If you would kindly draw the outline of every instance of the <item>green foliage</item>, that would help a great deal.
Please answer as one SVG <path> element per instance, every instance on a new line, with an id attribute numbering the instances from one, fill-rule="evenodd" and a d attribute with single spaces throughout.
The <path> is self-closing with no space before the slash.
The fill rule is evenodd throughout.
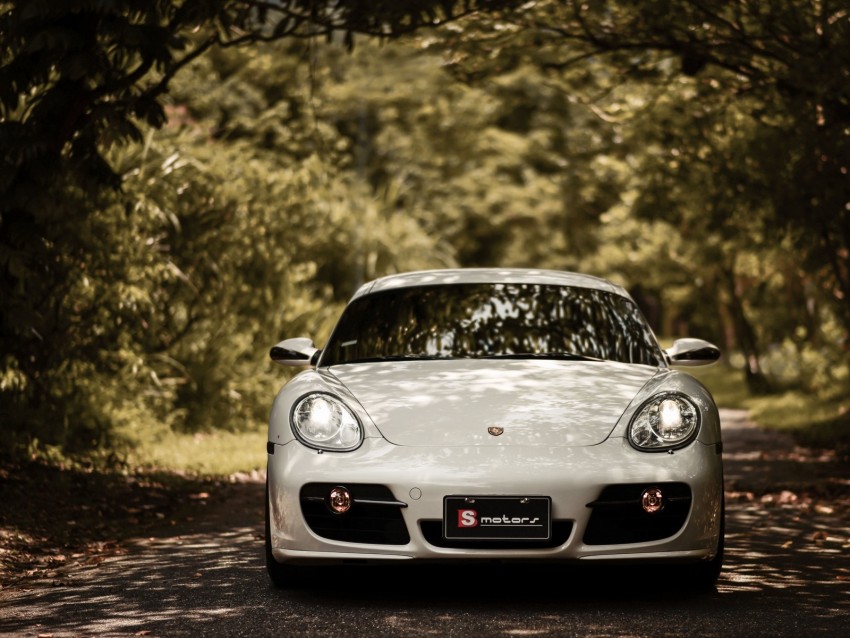
<path id="1" fill-rule="evenodd" d="M 746 410 L 749 418 L 761 426 L 782 431 L 790 435 L 802 446 L 832 451 L 846 458 L 850 453 L 850 401 L 846 392 L 841 391 L 842 386 L 830 385 L 834 390 L 839 388 L 839 393 L 822 395 L 793 388 L 775 392 L 769 396 L 753 396 L 748 392 L 744 371 L 736 352 L 712 366 L 690 368 L 687 372 L 702 381 L 711 392 L 720 407 Z M 768 359 L 768 371 L 773 374 L 772 365 L 780 363 L 784 366 L 792 365 L 796 357 L 780 358 L 774 353 Z"/>
<path id="2" fill-rule="evenodd" d="M 432 235 L 440 236 L 455 250 L 460 265 L 495 265 L 576 267 L 580 256 L 592 252 L 599 211 L 610 204 L 605 187 L 598 184 L 597 167 L 589 164 L 587 150 L 573 151 L 587 142 L 581 125 L 565 134 L 564 119 L 583 122 L 584 113 L 574 113 L 563 94 L 551 89 L 537 70 L 529 66 L 497 78 L 486 88 L 453 84 L 441 57 L 423 48 L 422 42 L 411 45 L 361 46 L 349 57 L 330 60 L 331 74 L 315 82 L 318 116 L 334 123 L 349 140 L 353 168 L 370 183 L 375 193 L 390 206 L 413 218 Z"/>
<path id="3" fill-rule="evenodd" d="M 103 191 L 95 211 L 86 197 L 45 200 L 57 210 L 50 218 L 64 219 L 54 232 L 50 249 L 67 255 L 68 268 L 54 276 L 67 278 L 66 294 L 44 293 L 39 315 L 62 323 L 34 326 L 46 339 L 27 339 L 29 359 L 8 356 L 1 395 L 8 412 L 5 434 L 24 434 L 44 446 L 59 445 L 68 450 L 136 447 L 145 439 L 164 440 L 172 430 L 196 431 L 253 429 L 267 417 L 268 402 L 284 376 L 282 369 L 270 370 L 268 347 L 284 336 L 307 334 L 322 342 L 340 306 L 363 280 L 386 272 L 451 263 L 451 258 L 411 220 L 383 208 L 357 176 L 346 169 L 345 142 L 332 127 L 298 115 L 310 113 L 306 80 L 282 90 L 274 79 L 282 74 L 298 75 L 298 51 L 269 47 L 262 53 L 232 50 L 197 60 L 183 85 L 176 81 L 169 127 L 147 131 L 143 142 L 112 150 L 107 159 L 122 178 L 122 192 Z M 56 411 L 44 410 L 44 399 L 49 394 Z M 21 295 L 21 313 L 32 299 Z M 265 86 L 254 77 L 268 77 Z"/>
<path id="4" fill-rule="evenodd" d="M 433 259 L 433 244 L 415 225 L 382 209 L 357 179 L 334 168 L 338 138 L 326 123 L 315 136 L 300 85 L 305 48 L 290 56 L 284 49 L 258 57 L 259 69 L 250 54 L 204 58 L 205 53 L 244 43 L 342 34 L 350 43 L 353 33 L 379 31 L 386 37 L 503 2 L 385 3 L 290 1 L 271 9 L 267 3 L 233 0 L 138 2 L 134 0 L 27 0 L 0 4 L 0 293 L 4 303 L 0 320 L 0 406 L 3 442 L 18 450 L 56 446 L 71 451 L 130 445 L 162 427 L 183 429 L 238 428 L 263 420 L 273 378 L 264 353 L 285 331 L 310 332 L 321 339 L 338 304 L 363 278 L 393 268 L 406 268 Z M 169 100 L 177 72 L 194 63 L 198 81 L 190 99 Z M 256 85 L 241 71 L 245 63 L 268 81 Z M 208 84 L 224 80 L 224 90 L 210 91 Z"/>
<path id="5" fill-rule="evenodd" d="M 269 402 L 283 371 L 271 371 L 265 353 L 282 335 L 307 334 L 321 340 L 340 306 L 333 299 L 346 299 L 360 282 L 355 277 L 371 277 L 398 266 L 404 269 L 427 263 L 433 245 L 421 232 L 381 212 L 365 191 L 360 193 L 350 176 L 336 168 L 333 153 L 317 155 L 315 147 L 338 147 L 331 128 L 318 133 L 293 118 L 282 120 L 291 111 L 307 111 L 298 84 L 289 93 L 251 83 L 262 67 L 273 77 L 292 60 L 282 53 L 278 63 L 273 49 L 259 54 L 235 51 L 222 58 L 199 61 L 187 81 L 215 87 L 219 62 L 231 69 L 236 55 L 239 69 L 213 90 L 193 92 L 200 98 L 197 108 L 191 99 L 174 107 L 175 125 L 148 137 L 147 143 L 117 157 L 116 164 L 126 170 L 125 189 L 133 194 L 139 214 L 158 221 L 157 233 L 147 241 L 166 267 L 162 280 L 150 292 L 143 349 L 156 387 L 147 391 L 157 401 L 151 406 L 159 422 L 190 431 L 252 427 L 266 417 Z M 227 100 L 227 95 L 249 95 L 253 89 L 254 100 Z M 174 95 L 178 99 L 185 91 L 179 85 Z"/>
<path id="6" fill-rule="evenodd" d="M 850 454 L 850 403 L 845 396 L 838 398 L 824 399 L 807 392 L 789 391 L 773 397 L 753 397 L 746 402 L 750 417 L 763 426 L 784 431 L 792 435 L 801 445 L 835 451 L 840 455 L 845 457 Z"/>
<path id="7" fill-rule="evenodd" d="M 452 265 L 506 265 L 585 270 L 611 278 L 633 291 L 660 335 L 709 337 L 734 356 L 752 390 L 792 389 L 839 403 L 850 385 L 850 272 L 848 268 L 850 133 L 850 21 L 845 10 L 807 1 L 789 3 L 605 2 L 386 2 L 289 0 L 273 5 L 250 1 L 31 0 L 0 3 L 0 357 L 0 438 L 21 450 L 139 449 L 141 443 L 178 446 L 174 432 L 256 431 L 286 370 L 271 370 L 266 349 L 284 336 L 312 335 L 320 347 L 341 305 L 363 281 L 389 272 Z"/>
<path id="8" fill-rule="evenodd" d="M 159 471 L 175 471 L 195 476 L 218 477 L 227 477 L 237 473 L 264 470 L 267 457 L 266 447 L 267 429 L 263 427 L 246 427 L 238 431 L 216 430 L 192 433 L 179 432 L 161 427 L 139 439 L 136 444 L 125 452 L 122 461 L 131 468 Z"/>
<path id="9" fill-rule="evenodd" d="M 711 392 L 719 407 L 732 409 L 746 409 L 750 394 L 747 390 L 745 376 L 741 367 L 736 367 L 731 364 L 729 357 L 724 357 L 717 363 L 707 366 L 695 367 L 687 369 L 687 373 L 699 379 Z"/>
<path id="10" fill-rule="evenodd" d="M 614 140 L 619 150 L 592 145 L 588 151 L 621 168 L 608 183 L 614 201 L 594 200 L 606 239 L 585 263 L 639 291 L 662 311 L 663 330 L 679 334 L 691 327 L 733 349 L 742 349 L 751 389 L 763 391 L 771 385 L 760 361 L 790 334 L 800 348 L 799 334 L 831 352 L 816 367 L 803 371 L 797 381 L 812 389 L 837 360 L 839 370 L 846 370 L 850 356 L 850 271 L 848 267 L 850 212 L 850 90 L 844 78 L 850 75 L 849 22 L 846 7 L 815 2 L 757 3 L 746 0 L 718 4 L 678 0 L 640 5 L 615 0 L 593 3 L 575 1 L 533 3 L 500 20 L 481 19 L 447 39 L 455 74 L 479 87 L 529 63 L 537 66 L 555 86 L 599 118 L 588 122 L 589 137 Z M 665 250 L 653 237 L 662 221 L 671 250 Z M 621 233 L 607 225 L 614 218 L 631 229 Z M 824 327 L 839 324 L 837 333 Z"/>
<path id="11" fill-rule="evenodd" d="M 135 240 L 146 232 L 146 221 L 129 214 L 112 192 L 93 197 L 57 179 L 64 187 L 64 197 L 39 196 L 38 214 L 42 222 L 38 241 L 27 234 L 33 231 L 33 221 L 23 225 L 21 218 L 3 221 L 11 241 L 0 252 L 10 265 L 5 284 L 16 271 L 18 286 L 4 289 L 3 346 L 7 368 L 0 390 L 5 432 L 21 432 L 50 443 L 60 439 L 72 449 L 109 443 L 111 412 L 122 400 L 122 383 L 135 375 L 133 347 L 136 335 L 135 305 L 143 301 L 142 289 L 156 280 L 158 272 L 148 264 L 146 247 Z M 13 271 L 16 257 L 20 256 L 20 270 Z M 91 214 L 80 214 L 90 206 Z"/>
<path id="12" fill-rule="evenodd" d="M 0 4 L 0 144 L 4 149 L 0 188 L 12 194 L 11 208 L 25 207 L 29 183 L 37 179 L 41 164 L 73 159 L 74 168 L 97 182 L 117 183 L 117 176 L 103 156 L 106 150 L 132 141 L 141 142 L 143 124 L 159 129 L 166 121 L 164 98 L 175 73 L 212 47 L 270 40 L 340 35 L 351 46 L 355 32 L 390 37 L 430 24 L 445 22 L 481 9 L 495 10 L 515 3 L 496 0 L 419 0 L 405 3 L 385 2 L 364 3 L 360 0 L 286 0 L 274 3 L 245 0 L 99 0 L 13 0 Z"/>

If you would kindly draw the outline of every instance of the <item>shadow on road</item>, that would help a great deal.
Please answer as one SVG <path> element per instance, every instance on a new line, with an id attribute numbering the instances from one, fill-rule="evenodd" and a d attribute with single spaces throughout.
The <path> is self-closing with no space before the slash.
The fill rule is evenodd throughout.
<path id="1" fill-rule="evenodd" d="M 696 597 L 685 593 L 671 574 L 646 568 L 624 570 L 486 565 L 474 568 L 414 567 L 322 569 L 315 580 L 296 590 L 275 590 L 264 572 L 262 552 L 262 483 L 233 485 L 227 501 L 198 526 L 136 541 L 128 555 L 115 557 L 94 568 L 64 576 L 56 587 L 19 592 L 0 601 L 0 635 L 121 636 L 293 636 L 684 636 L 844 636 L 850 628 L 850 522 L 846 467 L 836 467 L 827 456 L 808 455 L 785 442 L 765 439 L 737 413 L 724 413 L 727 466 L 727 559 L 716 593 Z"/>

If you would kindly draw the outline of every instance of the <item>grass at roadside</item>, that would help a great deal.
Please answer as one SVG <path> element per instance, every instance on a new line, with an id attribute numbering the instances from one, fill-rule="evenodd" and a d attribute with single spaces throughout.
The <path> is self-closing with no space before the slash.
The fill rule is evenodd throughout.
<path id="1" fill-rule="evenodd" d="M 721 363 L 702 368 L 697 367 L 686 370 L 706 384 L 720 407 L 746 409 L 751 419 L 763 427 L 785 431 L 790 434 L 803 446 L 824 449 L 834 450 L 843 456 L 850 458 L 850 397 L 825 399 L 813 394 L 792 390 L 761 396 L 751 396 L 747 390 L 743 371 Z"/>
<path id="2" fill-rule="evenodd" d="M 725 408 L 740 409 L 747 409 L 746 403 L 750 396 L 744 378 L 743 372 L 723 363 L 717 363 L 708 366 L 692 367 L 679 369 L 697 378 L 704 383 L 713 395 L 718 406 Z"/>
<path id="3" fill-rule="evenodd" d="M 266 457 L 266 426 L 259 429 L 252 429 L 242 432 L 215 432 L 192 434 L 183 434 L 171 432 L 162 433 L 153 440 L 141 441 L 128 453 L 126 461 L 130 467 L 177 471 L 198 476 L 219 477 L 226 477 L 238 472 L 248 472 L 265 469 Z"/>

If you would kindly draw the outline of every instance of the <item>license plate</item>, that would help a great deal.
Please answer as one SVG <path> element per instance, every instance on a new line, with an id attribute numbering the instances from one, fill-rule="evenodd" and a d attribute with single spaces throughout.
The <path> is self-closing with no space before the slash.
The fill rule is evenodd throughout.
<path id="1" fill-rule="evenodd" d="M 444 496 L 443 529 L 444 538 L 448 540 L 548 540 L 550 536 L 550 519 L 551 499 L 547 497 L 497 496 Z"/>

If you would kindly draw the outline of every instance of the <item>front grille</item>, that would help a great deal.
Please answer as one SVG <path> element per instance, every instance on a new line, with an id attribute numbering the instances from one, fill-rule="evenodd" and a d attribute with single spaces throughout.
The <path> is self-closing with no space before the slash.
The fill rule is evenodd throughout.
<path id="1" fill-rule="evenodd" d="M 599 498 L 587 506 L 593 509 L 582 541 L 588 545 L 621 544 L 644 542 L 658 540 L 672 536 L 682 528 L 690 510 L 692 498 L 690 487 L 683 483 L 657 483 L 653 484 L 632 484 L 612 485 L 605 488 Z M 650 487 L 659 487 L 664 495 L 664 506 L 662 510 L 651 514 L 644 511 L 641 505 L 641 496 L 644 490 Z"/>
<path id="2" fill-rule="evenodd" d="M 425 539 L 429 544 L 441 548 L 464 549 L 499 550 L 546 549 L 560 546 L 567 542 L 572 530 L 573 522 L 568 520 L 558 520 L 552 521 L 552 533 L 549 540 L 482 540 L 478 541 L 458 540 L 447 540 L 443 538 L 443 525 L 441 520 L 422 520 L 419 525 Z"/>
<path id="3" fill-rule="evenodd" d="M 356 543 L 396 545 L 404 545 L 410 542 L 410 538 L 400 510 L 405 504 L 398 502 L 388 488 L 382 485 L 368 484 L 313 483 L 303 486 L 300 495 L 301 509 L 306 522 L 312 531 L 319 536 L 333 540 Z M 344 514 L 335 513 L 329 508 L 327 498 L 331 488 L 341 485 L 345 487 L 351 492 L 353 500 L 352 507 Z"/>

